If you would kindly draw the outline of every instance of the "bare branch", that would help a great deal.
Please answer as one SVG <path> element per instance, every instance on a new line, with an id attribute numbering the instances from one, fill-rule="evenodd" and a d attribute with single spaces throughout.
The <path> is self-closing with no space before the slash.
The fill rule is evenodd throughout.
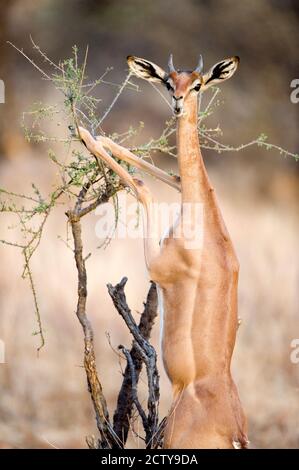
<path id="1" fill-rule="evenodd" d="M 148 427 L 148 420 L 144 411 L 140 403 L 138 398 L 137 387 L 137 376 L 135 366 L 130 353 L 124 346 L 120 345 L 119 348 L 122 351 L 126 358 L 129 371 L 130 371 L 131 381 L 131 397 L 130 397 L 132 401 L 135 405 L 142 420 L 143 426 L 147 434 L 149 430 Z"/>
<path id="2" fill-rule="evenodd" d="M 124 371 L 122 385 L 119 394 L 118 394 L 117 407 L 114 414 L 113 423 L 114 431 L 124 444 L 126 443 L 132 415 L 132 407 L 133 403 L 132 398 L 132 387 L 131 372 L 129 364 Z M 150 338 L 151 333 L 157 314 L 157 292 L 155 283 L 151 283 L 144 309 L 139 322 L 138 329 L 141 335 L 147 340 Z M 137 383 L 142 367 L 142 360 L 134 342 L 130 352 L 130 353 L 135 369 Z"/>
<path id="3" fill-rule="evenodd" d="M 158 412 L 159 390 L 159 376 L 156 363 L 156 353 L 153 347 L 148 341 L 157 313 L 157 298 L 156 285 L 152 283 L 141 319 L 139 325 L 137 325 L 127 304 L 124 289 L 127 282 L 127 278 L 123 278 L 120 283 L 115 286 L 108 284 L 108 291 L 118 312 L 124 320 L 134 338 L 133 346 L 130 353 L 130 357 L 134 366 L 134 380 L 138 381 L 142 366 L 142 362 L 145 363 L 147 372 L 149 397 L 148 398 L 148 414 L 145 427 L 146 437 L 146 446 L 150 448 L 158 446 L 155 436 L 158 436 Z M 114 429 L 118 436 L 125 443 L 127 438 L 130 420 L 132 413 L 132 405 L 134 401 L 134 383 L 132 383 L 132 366 L 129 361 L 124 374 L 123 384 L 118 397 L 118 405 L 114 417 Z M 141 414 L 142 422 L 144 419 Z"/>
<path id="4" fill-rule="evenodd" d="M 86 313 L 87 287 L 87 276 L 84 257 L 83 256 L 83 249 L 81 227 L 80 217 L 71 212 L 67 213 L 71 225 L 74 242 L 74 248 L 75 258 L 78 274 L 78 300 L 76 313 L 82 327 L 84 335 L 84 342 L 85 346 L 84 355 L 84 365 L 87 377 L 88 386 L 96 416 L 97 426 L 99 430 L 101 438 L 99 442 L 99 448 L 111 448 L 116 440 L 114 431 L 110 423 L 109 414 L 107 405 L 97 371 L 96 366 L 93 338 L 93 330 Z"/>

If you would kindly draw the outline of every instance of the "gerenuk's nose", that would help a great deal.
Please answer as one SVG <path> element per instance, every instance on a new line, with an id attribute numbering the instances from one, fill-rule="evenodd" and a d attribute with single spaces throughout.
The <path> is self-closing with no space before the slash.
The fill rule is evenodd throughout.
<path id="1" fill-rule="evenodd" d="M 179 100 L 183 99 L 183 96 L 178 97 L 174 96 L 173 97 L 175 101 L 179 101 Z"/>

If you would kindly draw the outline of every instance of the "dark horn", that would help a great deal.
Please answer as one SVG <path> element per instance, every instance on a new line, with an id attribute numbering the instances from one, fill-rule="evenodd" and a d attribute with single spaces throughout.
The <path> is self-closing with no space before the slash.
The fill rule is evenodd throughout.
<path id="1" fill-rule="evenodd" d="M 197 67 L 196 67 L 195 71 L 199 73 L 202 72 L 203 66 L 203 60 L 202 55 L 200 55 Z"/>

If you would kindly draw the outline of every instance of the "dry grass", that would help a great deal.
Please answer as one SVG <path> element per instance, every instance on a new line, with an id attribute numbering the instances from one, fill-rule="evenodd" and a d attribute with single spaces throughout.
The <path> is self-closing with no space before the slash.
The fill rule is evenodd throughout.
<path id="1" fill-rule="evenodd" d="M 42 245 L 33 265 L 46 336 L 46 346 L 37 358 L 36 351 L 36 338 L 31 335 L 35 328 L 32 299 L 26 282 L 19 278 L 23 261 L 14 248 L 1 248 L 1 261 L 0 288 L 1 296 L 0 337 L 6 342 L 6 364 L 0 364 L 1 397 L 0 402 L 0 447 L 34 448 L 47 447 L 85 447 L 84 436 L 96 431 L 82 363 L 82 334 L 75 315 L 76 276 L 72 254 L 56 236 L 65 234 L 65 220 L 63 215 L 51 217 Z M 253 198 L 254 191 L 245 198 L 240 189 L 237 194 L 229 190 L 229 185 L 221 180 L 221 175 L 214 171 L 215 185 L 219 190 L 226 221 L 235 242 L 241 265 L 240 290 L 240 314 L 244 320 L 239 332 L 234 362 L 234 374 L 249 419 L 251 443 L 255 447 L 299 447 L 299 366 L 292 365 L 289 358 L 291 339 L 298 336 L 298 281 L 299 277 L 297 239 L 298 225 L 295 203 L 275 203 Z M 135 312 L 141 311 L 148 285 L 144 263 L 142 242 L 133 240 L 114 241 L 106 250 L 94 250 L 99 243 L 94 232 L 97 216 L 92 215 L 84 221 L 84 232 L 88 247 L 94 251 L 87 265 L 89 273 L 89 314 L 95 330 L 98 365 L 105 392 L 112 411 L 121 379 L 118 357 L 108 344 L 105 332 L 109 332 L 112 344 L 116 346 L 120 343 L 129 344 L 128 334 L 112 305 L 105 286 L 107 282 L 117 283 L 124 274 L 129 278 L 127 290 L 129 304 Z M 48 186 L 47 164 L 28 159 L 22 162 L 11 162 L 2 168 L 1 185 L 19 190 L 37 177 Z M 160 363 L 162 389 L 161 416 L 167 412 L 170 388 Z M 153 341 L 159 352 L 159 329 L 157 325 Z M 163 189 L 159 198 L 165 200 L 169 190 Z M 131 437 L 130 446 L 137 446 L 136 442 Z M 2 223 L 1 232 L 6 231 Z"/>

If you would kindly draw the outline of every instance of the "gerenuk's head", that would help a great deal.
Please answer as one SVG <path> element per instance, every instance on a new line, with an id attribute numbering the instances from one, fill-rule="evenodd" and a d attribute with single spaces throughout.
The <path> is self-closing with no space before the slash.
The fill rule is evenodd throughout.
<path id="1" fill-rule="evenodd" d="M 234 56 L 223 60 L 217 63 L 207 72 L 203 74 L 203 61 L 201 55 L 197 67 L 192 71 L 188 71 L 176 70 L 173 64 L 173 60 L 172 55 L 170 55 L 167 72 L 154 63 L 144 59 L 133 56 L 128 56 L 127 61 L 130 69 L 137 77 L 153 82 L 158 82 L 166 86 L 170 93 L 172 98 L 172 103 L 174 114 L 179 117 L 184 111 L 184 102 L 186 98 L 190 93 L 197 94 L 201 93 L 211 86 L 218 84 L 232 77 L 237 69 L 240 61 L 239 56 Z"/>

